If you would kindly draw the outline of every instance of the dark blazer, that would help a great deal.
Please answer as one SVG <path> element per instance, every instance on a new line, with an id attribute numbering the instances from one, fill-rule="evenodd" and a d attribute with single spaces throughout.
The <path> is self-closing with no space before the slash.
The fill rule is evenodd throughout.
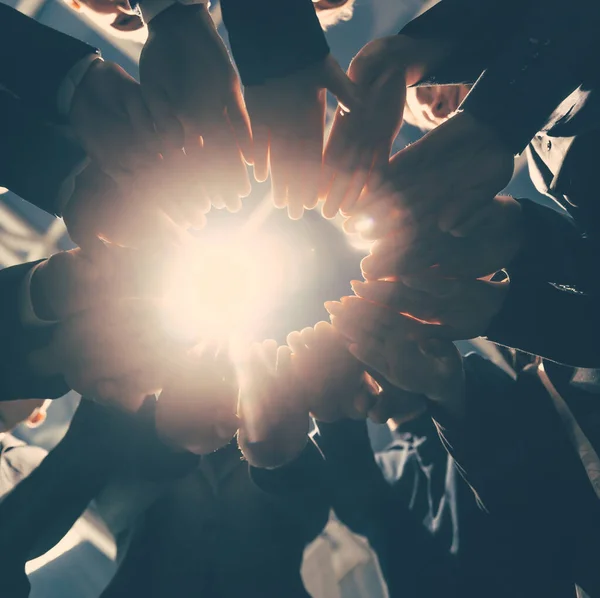
<path id="1" fill-rule="evenodd" d="M 45 553 L 61 540 L 93 500 L 111 481 L 120 479 L 150 481 L 162 484 L 185 474 L 197 464 L 196 455 L 171 450 L 158 439 L 154 426 L 155 397 L 149 397 L 138 414 L 129 414 L 107 408 L 88 400 L 82 400 L 65 436 L 34 471 L 5 496 L 0 505 L 0 593 L 11 598 L 25 598 L 29 592 L 29 584 L 23 569 L 27 561 Z"/>
<path id="2" fill-rule="evenodd" d="M 330 505 L 290 491 L 285 498 L 263 491 L 250 480 L 248 464 L 243 459 L 235 440 L 226 447 L 201 459 L 200 467 L 180 480 L 153 505 L 147 511 L 137 524 L 129 547 L 114 578 L 101 598 L 123 598 L 135 595 L 160 598 L 171 595 L 192 595 L 220 598 L 282 596 L 293 598 L 309 598 L 301 580 L 300 569 L 305 547 L 321 533 L 328 520 Z"/>
<path id="3" fill-rule="evenodd" d="M 562 422 L 538 376 L 536 361 L 522 368 L 514 380 L 490 362 L 473 353 L 465 359 L 466 383 L 466 418 L 460 422 L 452 421 L 446 413 L 434 412 L 443 441 L 482 504 L 496 523 L 496 529 L 502 536 L 517 538 L 510 550 L 498 553 L 498 562 L 505 565 L 498 568 L 498 584 L 507 578 L 499 574 L 502 569 L 514 571 L 518 585 L 504 596 L 574 596 L 576 582 L 591 596 L 600 595 L 600 578 L 596 565 L 600 556 L 600 542 L 597 531 L 600 525 L 600 505 L 577 453 L 573 449 Z"/>
<path id="4" fill-rule="evenodd" d="M 30 203 L 51 214 L 60 216 L 60 210 L 56 202 L 62 184 L 86 158 L 84 150 L 74 141 L 68 137 L 65 130 L 43 120 L 35 114 L 27 103 L 14 97 L 10 92 L 0 90 L 0 184 Z"/>
<path id="5" fill-rule="evenodd" d="M 41 24 L 31 18 L 0 2 L 0 85 L 10 91 L 22 101 L 31 112 L 54 122 L 61 122 L 62 118 L 57 109 L 57 94 L 61 83 L 72 67 L 87 55 L 98 51 L 89 45 Z"/>

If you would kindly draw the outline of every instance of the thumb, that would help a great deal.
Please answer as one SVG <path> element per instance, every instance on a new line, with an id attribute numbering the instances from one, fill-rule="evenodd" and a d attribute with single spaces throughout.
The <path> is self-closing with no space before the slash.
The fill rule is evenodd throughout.
<path id="1" fill-rule="evenodd" d="M 349 112 L 359 107 L 361 103 L 359 88 L 349 77 L 340 66 L 337 61 L 330 56 L 326 59 L 327 63 L 325 69 L 325 78 L 323 84 L 336 98 L 343 109 Z"/>

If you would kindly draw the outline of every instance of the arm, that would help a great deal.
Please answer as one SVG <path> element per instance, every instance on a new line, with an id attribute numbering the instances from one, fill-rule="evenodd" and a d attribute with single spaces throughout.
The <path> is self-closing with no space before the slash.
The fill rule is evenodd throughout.
<path id="1" fill-rule="evenodd" d="M 525 228 L 524 242 L 517 256 L 506 269 L 511 281 L 508 293 L 500 311 L 492 321 L 486 333 L 489 340 L 563 363 L 581 367 L 598 367 L 600 363 L 600 351 L 596 332 L 600 329 L 600 312 L 598 304 L 600 289 L 596 274 L 597 249 L 590 237 L 583 234 L 565 211 L 560 212 L 528 200 L 520 200 Z"/>
<path id="2" fill-rule="evenodd" d="M 323 453 L 327 467 L 327 480 L 333 508 L 338 518 L 355 533 L 365 536 L 376 553 L 390 592 L 395 595 L 418 596 L 440 595 L 449 592 L 454 582 L 454 562 L 449 550 L 453 540 L 434 535 L 424 523 L 432 501 L 437 502 L 431 493 L 431 485 L 425 483 L 426 493 L 417 492 L 421 482 L 430 475 L 433 468 L 438 475 L 440 464 L 445 473 L 447 454 L 441 448 L 442 464 L 426 461 L 423 467 L 415 452 L 402 463 L 391 463 L 396 455 L 384 453 L 375 458 L 371 448 L 365 421 L 341 420 L 333 424 L 319 423 L 314 438 Z M 385 465 L 390 463 L 391 479 L 384 478 Z M 424 442 L 435 442 L 438 438 L 434 437 Z M 423 448 L 424 457 L 431 452 Z"/>
<path id="3" fill-rule="evenodd" d="M 22 299 L 21 292 L 24 281 L 33 267 L 40 262 L 34 262 L 11 267 L 0 270 L 0 328 L 3 340 L 0 346 L 0 377 L 2 381 L 2 388 L 0 392 L 0 400 L 15 400 L 25 398 L 58 398 L 70 390 L 61 376 L 45 377 L 38 376 L 32 371 L 27 362 L 30 352 L 43 346 L 48 342 L 53 330 L 53 326 L 27 329 L 23 324 L 21 315 Z"/>
<path id="4" fill-rule="evenodd" d="M 513 153 L 521 152 L 558 106 L 581 82 L 586 60 L 595 49 L 594 42 L 600 18 L 598 4 L 583 0 L 565 10 L 564 3 L 539 1 L 494 3 L 491 13 L 488 3 L 474 3 L 469 0 L 443 1 L 404 28 L 401 34 L 430 43 L 444 41 L 450 44 L 451 51 L 424 67 L 419 74 L 422 84 L 478 81 L 461 106 L 479 122 L 490 127 Z M 514 23 L 522 24 L 516 31 Z M 408 83 L 418 83 L 418 79 Z"/>
<path id="5" fill-rule="evenodd" d="M 8 93 L 0 91 L 0 183 L 30 203 L 49 213 L 60 216 L 63 199 L 69 200 L 70 194 L 68 185 L 86 164 L 86 155 L 81 147 L 66 137 L 58 128 L 31 117 L 31 112 L 23 102 L 16 99 Z"/>
<path id="6" fill-rule="evenodd" d="M 568 441 L 558 417 L 536 376 L 536 365 L 527 366 L 515 381 L 497 366 L 474 352 L 464 358 L 466 389 L 466 416 L 460 421 L 434 408 L 434 416 L 442 441 L 457 464 L 461 473 L 473 489 L 481 505 L 492 514 L 506 513 L 531 515 L 531 511 L 549 505 L 556 492 L 550 488 L 555 482 L 554 459 Z"/>
<path id="7" fill-rule="evenodd" d="M 264 83 L 268 79 L 285 76 L 322 61 L 330 52 L 311 0 L 288 0 L 284 2 L 251 2 L 247 0 L 222 0 L 221 4 L 224 23 L 227 29 L 234 58 L 244 85 L 255 85 Z"/>
<path id="8" fill-rule="evenodd" d="M 63 118 L 58 109 L 58 94 L 60 86 L 74 66 L 80 61 L 91 54 L 96 54 L 97 50 L 87 44 L 38 23 L 33 19 L 4 4 L 0 4 L 0 23 L 2 23 L 2 33 L 0 37 L 0 84 L 8 89 L 40 115 L 55 121 L 61 122 Z"/>
<path id="9" fill-rule="evenodd" d="M 111 478 L 124 475 L 128 478 L 163 482 L 186 474 L 197 462 L 197 458 L 187 453 L 170 450 L 157 439 L 152 419 L 155 399 L 151 396 L 138 414 L 130 414 L 106 408 L 88 400 L 82 400 L 66 435 L 32 474 L 7 495 L 0 505 L 0 520 L 3 532 L 0 548 L 1 561 L 7 560 L 20 567 L 28 560 L 44 553 L 60 541 L 87 507 L 90 502 L 107 484 Z M 27 510 L 21 507 L 27 503 Z"/>

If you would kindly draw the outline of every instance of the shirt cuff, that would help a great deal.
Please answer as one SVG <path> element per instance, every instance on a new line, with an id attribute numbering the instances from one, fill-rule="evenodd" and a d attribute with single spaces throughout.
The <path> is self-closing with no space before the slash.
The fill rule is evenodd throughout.
<path id="1" fill-rule="evenodd" d="M 138 11 L 143 20 L 146 24 L 148 23 L 159 14 L 165 11 L 165 10 L 178 3 L 184 5 L 207 5 L 208 9 L 210 6 L 210 0 L 148 0 L 139 3 L 138 7 Z"/>
<path id="2" fill-rule="evenodd" d="M 31 283 L 33 275 L 39 266 L 43 262 L 39 262 L 29 270 L 22 282 L 19 294 L 19 312 L 22 325 L 26 327 L 41 327 L 50 326 L 56 323 L 56 321 L 49 321 L 40 319 L 35 312 L 31 296 Z"/>
<path id="3" fill-rule="evenodd" d="M 76 89 L 87 73 L 92 64 L 97 60 L 103 60 L 98 54 L 89 54 L 77 62 L 69 71 L 58 88 L 57 99 L 57 106 L 59 114 L 64 117 L 68 117 L 71 107 L 72 102 Z"/>

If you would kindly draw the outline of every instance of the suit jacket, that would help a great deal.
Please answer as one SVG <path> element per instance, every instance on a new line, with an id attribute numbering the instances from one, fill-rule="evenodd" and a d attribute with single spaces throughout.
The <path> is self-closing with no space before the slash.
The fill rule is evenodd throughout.
<path id="1" fill-rule="evenodd" d="M 97 50 L 89 45 L 41 24 L 4 4 L 0 3 L 0 85 L 10 91 L 26 105 L 28 110 L 44 118 L 54 122 L 62 122 L 63 118 L 58 112 L 57 103 L 58 89 L 71 68 L 81 59 Z"/>
<path id="2" fill-rule="evenodd" d="M 25 598 L 29 593 L 29 584 L 23 570 L 27 561 L 45 553 L 61 540 L 93 500 L 113 479 L 148 480 L 163 484 L 184 474 L 196 465 L 196 455 L 171 450 L 158 439 L 154 425 L 155 397 L 149 397 L 138 414 L 129 414 L 107 408 L 88 400 L 82 400 L 65 436 L 34 471 L 5 496 L 0 505 L 0 591 L 11 598 Z"/>
<path id="3" fill-rule="evenodd" d="M 201 459 L 200 467 L 175 483 L 145 514 L 136 525 L 131 541 L 117 573 L 101 598 L 117 598 L 135 595 L 162 598 L 168 595 L 195 595 L 213 598 L 283 596 L 291 598 L 309 598 L 299 575 L 304 549 L 325 527 L 330 512 L 327 502 L 305 501 L 306 496 L 290 493 L 284 497 L 265 492 L 251 482 L 248 464 L 244 461 L 234 439 L 227 447 Z"/>
<path id="4" fill-rule="evenodd" d="M 57 201 L 61 187 L 65 180 L 75 172 L 87 158 L 84 150 L 74 141 L 68 137 L 66 130 L 47 122 L 36 116 L 30 106 L 7 91 L 0 91 L 0 184 L 30 203 L 51 214 L 61 215 Z"/>

